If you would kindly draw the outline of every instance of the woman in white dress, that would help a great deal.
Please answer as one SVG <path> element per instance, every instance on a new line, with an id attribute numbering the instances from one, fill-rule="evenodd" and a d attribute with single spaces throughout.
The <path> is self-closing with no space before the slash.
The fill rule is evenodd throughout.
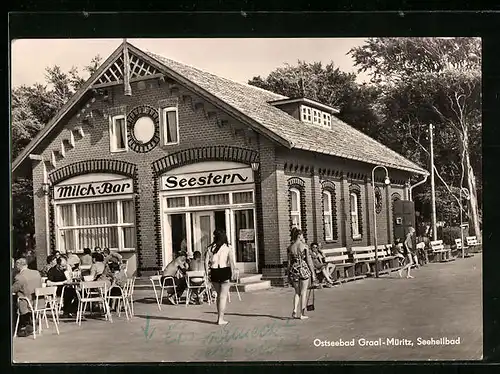
<path id="1" fill-rule="evenodd" d="M 235 261 L 233 252 L 231 246 L 229 245 L 226 233 L 222 230 L 216 230 L 214 233 L 214 242 L 209 246 L 205 255 L 205 270 L 207 273 L 210 268 L 210 280 L 214 287 L 217 294 L 217 309 L 218 315 L 217 324 L 222 325 L 226 325 L 228 322 L 224 320 L 224 314 L 226 307 L 228 294 L 230 286 L 229 280 L 233 278 L 235 273 Z"/>

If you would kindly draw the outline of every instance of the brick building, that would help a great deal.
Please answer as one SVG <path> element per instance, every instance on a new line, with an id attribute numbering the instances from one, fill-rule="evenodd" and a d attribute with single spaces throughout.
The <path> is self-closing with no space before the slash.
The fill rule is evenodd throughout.
<path id="1" fill-rule="evenodd" d="M 391 203 L 395 199 L 407 199 L 411 174 L 428 174 L 423 169 L 336 118 L 337 109 L 304 98 L 292 99 L 251 86 L 234 82 L 141 50 L 124 42 L 101 66 L 52 120 L 32 141 L 13 163 L 13 178 L 33 175 L 35 225 L 38 263 L 42 266 L 49 251 L 70 249 L 80 252 L 86 247 L 110 247 L 129 259 L 129 271 L 144 275 L 159 269 L 170 261 L 174 253 L 185 247 L 190 252 L 205 249 L 215 228 L 224 228 L 235 251 L 238 267 L 246 273 L 258 272 L 277 285 L 282 284 L 291 226 L 296 225 L 302 228 L 308 241 L 318 241 L 325 248 L 373 244 L 373 198 L 375 194 L 379 243 L 391 242 L 394 232 Z M 374 165 L 387 166 L 391 182 L 389 186 L 383 183 L 385 175 L 379 170 L 373 189 L 371 174 Z"/>

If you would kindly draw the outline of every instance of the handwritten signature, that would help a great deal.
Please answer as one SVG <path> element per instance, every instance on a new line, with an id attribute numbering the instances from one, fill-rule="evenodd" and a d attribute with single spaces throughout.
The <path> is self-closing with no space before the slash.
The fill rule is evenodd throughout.
<path id="1" fill-rule="evenodd" d="M 299 345 L 301 337 L 297 334 L 287 337 L 283 337 L 283 330 L 296 326 L 296 323 L 292 320 L 286 320 L 285 323 L 272 322 L 249 328 L 242 328 L 228 325 L 216 331 L 212 331 L 206 334 L 200 334 L 195 332 L 185 331 L 186 322 L 178 322 L 169 324 L 163 338 L 164 344 L 168 345 L 188 343 L 200 344 L 204 347 L 193 352 L 193 358 L 199 359 L 201 358 L 227 360 L 231 358 L 235 352 L 234 342 L 239 341 L 247 341 L 247 343 L 243 348 L 243 353 L 247 358 L 267 356 L 276 354 L 280 348 L 289 347 L 292 345 Z M 150 316 L 147 314 L 145 326 L 141 327 L 147 341 L 151 340 L 156 329 L 151 327 Z M 258 340 L 255 344 L 249 339 Z"/>

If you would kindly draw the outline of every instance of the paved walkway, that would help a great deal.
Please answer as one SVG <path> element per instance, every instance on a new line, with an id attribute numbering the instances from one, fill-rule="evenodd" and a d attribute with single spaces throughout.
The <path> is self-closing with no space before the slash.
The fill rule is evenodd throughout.
<path id="1" fill-rule="evenodd" d="M 213 324 L 216 318 L 214 306 L 164 306 L 161 312 L 157 310 L 152 290 L 136 291 L 135 316 L 131 321 L 116 317 L 113 324 L 100 320 L 84 320 L 80 328 L 73 322 L 62 322 L 60 328 L 61 333 L 58 337 L 52 327 L 35 340 L 31 338 L 14 338 L 13 358 L 15 362 L 151 362 L 192 361 L 305 360 L 309 361 L 326 360 L 473 360 L 482 358 L 482 293 L 481 254 L 476 254 L 473 258 L 461 259 L 448 263 L 429 264 L 412 272 L 416 279 L 398 279 L 397 274 L 376 279 L 364 279 L 335 288 L 316 291 L 316 310 L 310 313 L 310 320 L 290 320 L 293 293 L 291 289 L 276 288 L 255 293 L 242 294 L 242 302 L 234 293 L 228 308 L 227 318 L 231 323 L 223 328 Z M 460 344 L 436 345 L 421 345 L 422 340 L 452 339 Z M 339 344 L 347 342 L 355 346 L 315 347 L 321 341 L 329 341 Z"/>

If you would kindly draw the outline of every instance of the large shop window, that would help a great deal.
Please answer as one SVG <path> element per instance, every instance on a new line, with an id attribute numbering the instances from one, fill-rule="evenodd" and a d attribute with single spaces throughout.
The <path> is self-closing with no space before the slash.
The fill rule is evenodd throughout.
<path id="1" fill-rule="evenodd" d="M 110 148 L 111 152 L 121 152 L 126 151 L 128 146 L 127 141 L 127 129 L 125 116 L 120 115 L 118 116 L 112 116 L 110 123 Z"/>
<path id="2" fill-rule="evenodd" d="M 99 202 L 83 203 L 61 204 L 57 205 L 58 225 L 58 249 L 65 252 L 69 249 L 78 252 L 82 252 L 84 248 L 105 247 L 121 251 L 134 250 L 136 246 L 135 241 L 135 213 L 133 200 L 115 200 Z"/>
<path id="3" fill-rule="evenodd" d="M 351 192 L 350 195 L 350 204 L 351 222 L 351 226 L 352 238 L 355 239 L 360 239 L 361 237 L 360 223 L 359 210 L 359 204 L 358 206 L 359 197 L 357 193 L 355 192 Z"/>
<path id="4" fill-rule="evenodd" d="M 178 112 L 177 107 L 171 107 L 162 109 L 162 128 L 163 144 L 166 145 L 178 144 L 179 140 Z"/>
<path id="5" fill-rule="evenodd" d="M 301 194 L 299 190 L 295 188 L 290 188 L 289 193 L 290 191 L 290 200 L 291 204 L 290 215 L 292 226 L 301 229 L 301 203 L 300 205 L 301 198 L 300 194 Z"/>

